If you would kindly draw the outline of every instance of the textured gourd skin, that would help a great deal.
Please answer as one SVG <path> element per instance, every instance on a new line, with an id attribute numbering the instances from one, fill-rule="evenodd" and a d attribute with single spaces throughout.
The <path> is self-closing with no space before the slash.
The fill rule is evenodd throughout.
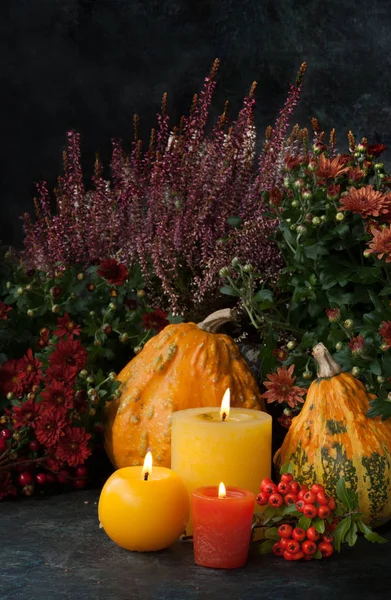
<path id="1" fill-rule="evenodd" d="M 307 484 L 318 482 L 324 485 L 328 493 L 335 496 L 336 484 L 341 476 L 345 477 L 346 484 L 358 494 L 359 508 L 363 514 L 364 522 L 373 526 L 378 526 L 391 519 L 391 420 L 381 421 L 379 417 L 374 419 L 366 417 L 370 401 L 374 396 L 367 393 L 365 386 L 350 373 L 342 373 L 329 378 L 320 378 L 314 381 L 309 388 L 304 406 L 298 416 L 294 418 L 282 446 L 275 455 L 274 462 L 277 468 L 288 462 L 294 464 L 294 475 L 300 483 Z"/>
<path id="2" fill-rule="evenodd" d="M 220 406 L 225 391 L 229 386 L 231 393 L 231 406 L 259 409 L 264 407 L 257 384 L 234 341 L 227 335 L 203 331 L 194 323 L 170 324 L 146 343 L 143 349 L 119 374 L 118 378 L 122 383 L 120 397 L 108 403 L 106 409 L 105 448 L 111 461 L 117 468 L 142 464 L 147 448 L 152 451 L 154 463 L 161 466 L 170 467 L 171 443 L 171 416 L 174 411 L 201 406 Z"/>

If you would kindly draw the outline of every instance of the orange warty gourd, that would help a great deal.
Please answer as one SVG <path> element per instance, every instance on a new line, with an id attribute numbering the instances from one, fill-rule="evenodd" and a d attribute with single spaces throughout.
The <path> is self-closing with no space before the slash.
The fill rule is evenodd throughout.
<path id="1" fill-rule="evenodd" d="M 286 463 L 291 463 L 294 468 L 294 475 L 300 483 L 309 485 L 315 482 L 323 484 L 329 494 L 336 495 L 336 485 L 340 477 L 344 477 L 347 486 L 358 495 L 359 508 L 363 515 L 364 522 L 373 526 L 378 526 L 391 519 L 391 420 L 381 421 L 379 417 L 369 419 L 366 415 L 369 408 L 369 401 L 375 397 L 367 392 L 365 386 L 350 373 L 346 372 L 342 373 L 340 367 L 333 359 L 322 343 L 313 348 L 313 354 L 318 363 L 318 378 L 311 383 L 304 405 L 298 416 L 294 418 L 282 445 L 275 455 L 274 461 L 277 468 Z"/>
<path id="2" fill-rule="evenodd" d="M 232 337 L 214 332 L 218 326 L 232 319 L 232 312 L 228 308 L 212 314 L 200 324 L 191 323 L 171 324 L 146 343 L 142 351 L 130 361 L 117 377 L 122 384 L 120 397 L 108 403 L 106 407 L 105 447 L 111 461 L 117 468 L 141 464 L 148 449 L 152 452 L 157 465 L 170 467 L 171 453 L 171 416 L 174 411 L 195 407 L 220 406 L 225 391 L 229 387 L 231 391 L 231 405 L 246 408 L 262 409 L 264 405 L 256 382 Z"/>

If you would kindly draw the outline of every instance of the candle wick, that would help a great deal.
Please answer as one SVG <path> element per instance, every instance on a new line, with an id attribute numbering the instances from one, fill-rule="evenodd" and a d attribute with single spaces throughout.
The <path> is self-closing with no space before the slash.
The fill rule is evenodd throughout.
<path id="1" fill-rule="evenodd" d="M 144 475 L 144 480 L 147 481 L 149 477 L 149 473 L 147 470 Z"/>
<path id="2" fill-rule="evenodd" d="M 222 414 L 222 421 L 225 421 L 227 416 L 227 415 L 224 411 Z"/>

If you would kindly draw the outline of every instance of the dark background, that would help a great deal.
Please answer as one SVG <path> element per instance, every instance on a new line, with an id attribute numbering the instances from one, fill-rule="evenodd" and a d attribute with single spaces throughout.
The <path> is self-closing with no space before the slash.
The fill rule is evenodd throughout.
<path id="1" fill-rule="evenodd" d="M 52 188 L 61 169 L 61 154 L 65 146 L 67 129 L 76 129 L 82 134 L 84 163 L 88 173 L 97 150 L 108 163 L 111 137 L 132 138 L 132 113 L 139 112 L 145 138 L 153 125 L 163 92 L 169 92 L 169 108 L 174 122 L 188 108 L 193 93 L 198 91 L 215 57 L 222 59 L 213 107 L 213 117 L 220 112 L 226 98 L 231 102 L 231 116 L 235 116 L 241 101 L 254 79 L 259 82 L 257 91 L 256 124 L 262 140 L 264 128 L 274 120 L 301 63 L 307 61 L 308 69 L 301 101 L 293 120 L 308 126 L 311 117 L 316 115 L 324 129 L 337 128 L 340 149 L 346 148 L 346 134 L 350 128 L 358 136 L 366 135 L 371 142 L 391 143 L 390 97 L 391 29 L 391 4 L 389 0 L 149 0 L 0 0 L 0 119 L 1 147 L 0 165 L 1 205 L 0 239 L 5 243 L 21 244 L 23 237 L 19 215 L 32 209 L 35 181 L 46 178 Z"/>

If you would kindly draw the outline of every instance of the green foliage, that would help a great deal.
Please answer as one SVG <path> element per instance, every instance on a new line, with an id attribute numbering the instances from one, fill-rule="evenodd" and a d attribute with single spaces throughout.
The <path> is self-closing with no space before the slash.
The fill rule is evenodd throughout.
<path id="1" fill-rule="evenodd" d="M 283 365 L 295 365 L 296 386 L 308 387 L 312 378 L 303 377 L 303 373 L 316 373 L 316 365 L 310 353 L 312 346 L 321 341 L 333 355 L 344 371 L 352 371 L 378 399 L 372 401 L 369 416 L 382 415 L 383 420 L 391 416 L 391 405 L 386 401 L 391 388 L 391 352 L 379 331 L 383 322 L 391 322 L 391 264 L 368 253 L 368 245 L 373 239 L 371 227 L 389 227 L 387 218 L 368 207 L 368 214 L 361 215 L 351 210 L 342 211 L 343 198 L 354 188 L 359 190 L 367 185 L 369 190 L 383 194 L 383 202 L 389 202 L 388 185 L 391 180 L 384 171 L 384 166 L 376 164 L 370 150 L 364 145 L 354 153 L 336 159 L 333 168 L 331 151 L 322 145 L 322 154 L 317 150 L 288 162 L 285 169 L 284 188 L 279 190 L 279 203 L 275 205 L 270 192 L 264 192 L 263 197 L 266 204 L 270 201 L 271 214 L 278 219 L 275 238 L 285 262 L 280 276 L 273 286 L 266 287 L 264 276 L 235 263 L 230 267 L 221 292 L 240 298 L 240 304 L 258 333 L 262 342 L 260 357 L 263 378 L 276 369 L 279 361 L 273 351 L 280 348 L 289 351 Z M 325 312 L 330 309 L 337 309 L 338 318 L 329 318 Z M 359 335 L 364 339 L 363 346 L 354 348 L 354 341 Z"/>

